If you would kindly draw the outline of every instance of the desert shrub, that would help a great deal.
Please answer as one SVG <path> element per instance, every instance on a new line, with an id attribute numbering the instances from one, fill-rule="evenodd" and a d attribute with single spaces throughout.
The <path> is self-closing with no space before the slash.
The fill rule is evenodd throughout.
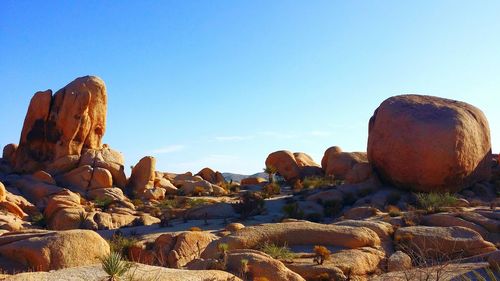
<path id="1" fill-rule="evenodd" d="M 342 211 L 343 204 L 341 200 L 330 200 L 326 201 L 322 201 L 321 203 L 324 209 L 323 211 L 325 217 L 333 217 L 340 213 L 341 209 Z"/>
<path id="2" fill-rule="evenodd" d="M 131 237 L 126 237 L 122 235 L 113 235 L 111 239 L 107 241 L 109 243 L 111 252 L 115 252 L 120 254 L 123 257 L 127 257 L 130 248 L 136 245 L 138 241 L 137 238 Z"/>
<path id="3" fill-rule="evenodd" d="M 262 214 L 264 212 L 265 208 L 264 209 L 265 202 L 262 196 L 257 192 L 245 192 L 240 198 L 239 202 L 231 205 L 237 213 L 239 213 L 242 219 L 247 219 L 248 217 Z"/>
<path id="4" fill-rule="evenodd" d="M 189 231 L 195 232 L 199 232 L 203 230 L 202 229 L 198 227 L 192 226 L 194 227 L 189 228 Z"/>
<path id="5" fill-rule="evenodd" d="M 322 265 L 326 259 L 327 260 L 330 259 L 331 252 L 325 247 L 323 246 L 316 245 L 315 247 L 314 245 L 313 251 L 315 255 L 313 261 L 317 263 L 318 265 Z"/>
<path id="6" fill-rule="evenodd" d="M 101 259 L 101 265 L 103 269 L 108 275 L 108 279 L 113 281 L 118 280 L 131 268 L 131 264 L 123 259 L 121 254 L 117 252 L 111 252 L 110 254 L 102 258 Z"/>
<path id="7" fill-rule="evenodd" d="M 144 207 L 144 202 L 140 199 L 135 199 L 131 200 L 131 202 L 136 208 L 140 208 Z"/>
<path id="8" fill-rule="evenodd" d="M 334 185 L 334 182 L 332 178 L 328 177 L 311 176 L 309 177 L 305 177 L 303 181 L 302 182 L 303 187 L 307 189 L 317 188 L 322 187 L 333 185 Z"/>
<path id="9" fill-rule="evenodd" d="M 281 188 L 279 184 L 274 182 L 266 185 L 262 188 L 262 192 L 265 197 L 268 198 L 273 196 L 274 195 L 279 195 L 281 192 Z"/>
<path id="10" fill-rule="evenodd" d="M 387 213 L 388 211 L 389 216 L 393 217 L 397 217 L 402 215 L 401 211 L 397 206 L 389 205 L 386 208 Z"/>
<path id="11" fill-rule="evenodd" d="M 274 167 L 270 165 L 266 165 L 266 166 L 263 170 L 264 172 L 268 174 L 268 182 L 270 183 L 274 183 L 275 181 L 275 175 L 277 172 L 277 168 Z"/>
<path id="12" fill-rule="evenodd" d="M 205 189 L 203 187 L 197 186 L 193 189 L 193 190 L 192 194 L 195 196 L 201 196 L 205 193 Z"/>
<path id="13" fill-rule="evenodd" d="M 94 205 L 99 208 L 104 209 L 108 208 L 113 202 L 114 201 L 110 198 L 97 198 L 93 200 Z"/>
<path id="14" fill-rule="evenodd" d="M 197 206 L 207 205 L 212 203 L 213 202 L 207 199 L 199 198 L 192 199 L 194 198 L 188 198 L 185 202 L 185 206 L 190 208 L 199 207 Z"/>
<path id="15" fill-rule="evenodd" d="M 33 225 L 35 225 L 42 228 L 46 228 L 47 226 L 47 222 L 45 216 L 41 213 L 39 213 L 35 215 L 31 217 L 31 218 Z"/>
<path id="16" fill-rule="evenodd" d="M 417 211 L 411 211 L 405 213 L 402 218 L 405 225 L 409 226 L 413 226 L 420 225 L 420 223 L 422 219 L 423 214 L 421 212 Z"/>
<path id="17" fill-rule="evenodd" d="M 474 270 L 468 273 L 461 275 L 461 280 L 466 281 L 470 281 L 474 280 L 481 281 L 496 281 L 500 280 L 500 271 L 500 267 L 496 266 L 494 267 L 487 267 L 480 271 L 478 270 Z"/>
<path id="18" fill-rule="evenodd" d="M 286 260 L 290 260 L 294 258 L 295 257 L 295 253 L 293 253 L 289 247 L 285 244 L 282 246 L 277 245 L 273 243 L 265 242 L 260 249 L 263 252 L 269 255 L 275 259 Z"/>
<path id="19" fill-rule="evenodd" d="M 240 186 L 237 184 L 232 182 L 232 181 L 230 182 L 224 182 L 220 184 L 220 188 L 221 187 L 227 191 L 232 192 L 238 192 Z"/>
<path id="20" fill-rule="evenodd" d="M 450 207 L 455 205 L 458 199 L 455 195 L 448 193 L 435 193 L 420 193 L 416 194 L 419 207 L 429 212 L 435 212 L 440 211 L 444 207 Z"/>
<path id="21" fill-rule="evenodd" d="M 159 208 L 162 212 L 163 211 L 179 207 L 178 201 L 175 199 L 164 199 L 155 204 L 155 207 Z"/>
<path id="22" fill-rule="evenodd" d="M 282 210 L 287 218 L 300 219 L 304 218 L 304 214 L 303 210 L 301 210 L 297 202 L 292 202 L 294 203 L 289 203 L 283 206 Z"/>

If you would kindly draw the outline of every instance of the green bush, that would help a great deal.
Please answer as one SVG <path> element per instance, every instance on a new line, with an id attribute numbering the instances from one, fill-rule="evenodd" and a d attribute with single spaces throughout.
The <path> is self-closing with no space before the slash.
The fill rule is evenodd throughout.
<path id="1" fill-rule="evenodd" d="M 335 185 L 335 183 L 331 178 L 327 177 L 324 177 L 312 176 L 310 177 L 305 177 L 302 182 L 302 184 L 303 188 L 308 189 L 323 187 L 328 186 Z"/>
<path id="2" fill-rule="evenodd" d="M 248 217 L 262 214 L 265 210 L 264 206 L 265 202 L 261 194 L 257 192 L 245 192 L 240 198 L 239 202 L 232 204 L 232 206 L 236 212 L 240 214 L 241 219 L 247 219 Z"/>
<path id="3" fill-rule="evenodd" d="M 38 226 L 42 228 L 46 228 L 47 227 L 47 223 L 46 219 L 42 213 L 39 213 L 35 215 L 31 218 L 33 225 L 34 225 Z"/>
<path id="4" fill-rule="evenodd" d="M 131 267 L 131 263 L 127 262 L 128 261 L 123 260 L 121 254 L 117 252 L 112 252 L 107 256 L 101 258 L 101 264 L 104 271 L 108 274 L 109 278 L 108 280 L 119 280 L 119 278 L 123 276 Z"/>
<path id="5" fill-rule="evenodd" d="M 294 258 L 296 256 L 286 244 L 282 245 L 284 246 L 279 246 L 273 243 L 265 242 L 260 249 L 263 252 L 269 255 L 275 259 L 286 260 L 290 260 Z"/>
<path id="6" fill-rule="evenodd" d="M 458 199 L 455 195 L 448 193 L 419 193 L 416 194 L 419 207 L 429 212 L 433 212 L 440 211 L 444 207 L 451 207 L 455 205 Z"/>
<path id="7" fill-rule="evenodd" d="M 113 237 L 107 242 L 109 243 L 111 252 L 115 252 L 118 253 L 123 257 L 127 257 L 128 255 L 129 249 L 137 244 L 138 240 L 136 238 L 130 237 L 125 237 L 121 235 L 113 235 Z"/>
<path id="8" fill-rule="evenodd" d="M 279 184 L 274 182 L 266 185 L 262 188 L 262 192 L 265 197 L 268 198 L 273 196 L 274 195 L 279 195 L 281 192 L 281 188 Z"/>
<path id="9" fill-rule="evenodd" d="M 110 198 L 95 198 L 97 199 L 93 200 L 94 205 L 97 207 L 104 209 L 108 208 L 113 202 L 114 201 Z"/>
<path id="10" fill-rule="evenodd" d="M 284 205 L 282 209 L 285 214 L 286 217 L 289 218 L 296 219 L 300 219 L 304 218 L 304 214 L 303 210 L 301 210 L 297 202 L 292 202 L 294 203 L 289 203 L 285 205 Z"/>

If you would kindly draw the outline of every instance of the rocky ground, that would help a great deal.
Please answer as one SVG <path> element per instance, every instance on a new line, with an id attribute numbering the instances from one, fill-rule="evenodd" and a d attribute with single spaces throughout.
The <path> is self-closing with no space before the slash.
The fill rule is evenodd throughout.
<path id="1" fill-rule="evenodd" d="M 468 104 L 433 97 L 410 95 L 393 97 L 383 102 L 371 118 L 367 152 L 344 152 L 336 145 L 327 149 L 320 165 L 304 152 L 275 151 L 265 159 L 266 177 L 251 177 L 227 182 L 222 174 L 207 167 L 197 173 L 175 174 L 156 170 L 156 159 L 147 155 L 134 166 L 128 179 L 124 171 L 124 156 L 102 142 L 106 127 L 107 95 L 104 82 L 97 77 L 88 76 L 77 79 L 53 95 L 51 90 L 36 93 L 30 103 L 18 144 L 6 144 L 0 163 L 0 260 L 1 280 L 343 280 L 475 280 L 479 274 L 499 277 L 500 213 L 497 209 L 500 184 L 499 155 L 492 155 L 488 122 L 480 110 Z"/>

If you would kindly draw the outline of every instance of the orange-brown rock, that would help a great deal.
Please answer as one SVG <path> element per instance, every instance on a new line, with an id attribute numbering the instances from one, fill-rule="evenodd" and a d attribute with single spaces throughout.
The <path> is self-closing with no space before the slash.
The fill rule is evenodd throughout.
<path id="1" fill-rule="evenodd" d="M 488 123 L 482 111 L 471 105 L 462 102 L 435 97 L 416 95 L 403 95 L 389 98 L 380 105 L 370 120 L 369 126 L 368 157 L 370 162 L 385 181 L 400 187 L 417 191 L 431 192 L 455 192 L 470 186 L 479 181 L 489 180 L 491 172 L 491 150 L 490 133 Z"/>
<path id="2" fill-rule="evenodd" d="M 103 80 L 93 76 L 84 76 L 76 79 L 57 92 L 53 96 L 51 90 L 36 93 L 32 99 L 25 119 L 18 148 L 16 151 L 14 160 L 12 164 L 17 172 L 32 172 L 42 169 L 51 163 L 70 156 L 80 156 L 83 148 L 100 149 L 102 145 L 101 141 L 105 131 L 107 100 L 106 90 Z M 53 169 L 54 173 L 61 172 Z"/>
<path id="3" fill-rule="evenodd" d="M 35 179 L 42 182 L 53 185 L 56 185 L 56 182 L 50 174 L 42 170 L 40 170 L 36 172 L 31 176 Z"/>
<path id="4" fill-rule="evenodd" d="M 38 232 L 24 239 L 16 240 L 15 238 L 13 242 L 8 243 L 9 239 L 17 234 L 15 233 L 4 235 L 0 238 L 0 254 L 15 262 L 23 264 L 28 269 L 42 271 L 46 271 L 63 268 L 87 265 L 98 263 L 100 258 L 108 254 L 110 250 L 108 243 L 100 236 L 96 232 L 88 230 L 68 230 L 70 231 L 46 232 Z"/>
<path id="5" fill-rule="evenodd" d="M 127 189 L 132 195 L 140 197 L 146 189 L 150 189 L 154 187 L 155 173 L 155 166 L 156 162 L 155 158 L 150 156 L 143 157 L 133 168 L 132 172 L 127 184 Z"/>
<path id="6" fill-rule="evenodd" d="M 280 175 L 284 177 L 286 181 L 292 182 L 300 179 L 300 169 L 296 162 L 293 154 L 289 151 L 277 151 L 270 154 L 265 161 L 265 165 L 269 167 L 274 167 Z"/>
<path id="7" fill-rule="evenodd" d="M 335 146 L 328 148 L 325 152 L 321 162 L 321 165 L 324 171 L 326 176 L 333 176 L 337 179 L 345 179 L 348 174 L 355 165 L 359 163 L 367 163 L 367 158 L 366 153 L 362 152 L 343 152 L 340 147 Z"/>
<path id="8" fill-rule="evenodd" d="M 54 196 L 51 196 L 44 211 L 44 217 L 46 218 L 48 227 L 55 230 L 63 230 L 76 229 L 80 227 L 80 215 L 85 213 L 84 209 L 80 202 L 81 199 L 79 195 L 68 190 L 63 190 L 63 191 Z"/>
<path id="9" fill-rule="evenodd" d="M 243 272 L 245 272 L 256 280 L 290 281 L 302 281 L 306 280 L 298 274 L 287 268 L 281 261 L 273 259 L 272 257 L 262 252 L 254 250 L 237 250 L 229 252 L 227 259 L 227 270 L 236 274 Z M 242 260 L 247 260 L 246 264 L 241 263 Z"/>
<path id="10" fill-rule="evenodd" d="M 205 168 L 204 168 L 195 175 L 201 176 L 204 180 L 205 180 L 213 184 L 220 184 L 225 182 L 225 180 L 223 176 L 220 172 L 216 172 L 211 169 L 207 167 Z"/>
<path id="11" fill-rule="evenodd" d="M 18 145 L 16 144 L 7 144 L 3 149 L 2 159 L 8 163 L 11 164 L 14 162 L 15 153 L 18 147 Z"/>
<path id="12" fill-rule="evenodd" d="M 27 215 L 20 207 L 13 203 L 8 201 L 2 201 L 4 202 L 0 202 L 0 210 L 4 210 L 16 216 L 21 219 L 26 217 Z"/>
<path id="13" fill-rule="evenodd" d="M 125 163 L 123 155 L 121 153 L 110 148 L 108 145 L 104 144 L 102 149 L 88 149 L 84 150 L 80 159 L 79 166 L 89 165 L 95 168 L 103 168 L 107 170 L 111 173 L 113 182 L 113 186 L 116 186 L 122 188 L 126 187 L 127 180 L 124 171 L 124 163 Z"/>
<path id="14" fill-rule="evenodd" d="M 280 175 L 284 177 L 285 180 L 292 183 L 307 176 L 314 176 L 321 175 L 322 172 L 318 164 L 308 155 L 304 153 L 299 152 L 293 153 L 289 151 L 283 150 L 271 153 L 267 158 L 265 162 L 265 166 L 275 168 Z"/>
<path id="15" fill-rule="evenodd" d="M 5 187 L 1 181 L 0 184 L 0 202 L 2 202 L 6 200 L 6 196 L 7 192 L 5 188 Z"/>
<path id="16" fill-rule="evenodd" d="M 395 233 L 394 239 L 398 244 L 403 252 L 405 252 L 411 256 L 420 253 L 425 253 L 427 258 L 435 257 L 460 258 L 468 257 L 495 251 L 496 249 L 495 245 L 484 240 L 480 234 L 468 228 L 460 227 L 439 227 L 413 226 L 399 228 Z"/>
<path id="17" fill-rule="evenodd" d="M 336 246 L 350 248 L 355 248 L 367 246 L 375 247 L 380 246 L 380 239 L 377 234 L 373 230 L 363 227 L 357 227 L 334 225 L 327 225 L 302 221 L 292 222 L 265 224 L 246 227 L 228 236 L 222 238 L 217 241 L 210 244 L 202 255 L 203 258 L 214 258 L 217 254 L 217 243 L 227 243 L 230 250 L 239 249 L 249 249 L 257 247 L 261 245 L 266 241 L 271 243 L 282 244 L 286 242 L 289 246 L 298 245 L 313 245 Z"/>
<path id="18" fill-rule="evenodd" d="M 99 167 L 95 167 L 93 170 L 92 177 L 90 182 L 89 189 L 102 188 L 110 188 L 113 186 L 113 182 L 112 175 L 110 171 L 104 168 Z"/>
<path id="19" fill-rule="evenodd" d="M 259 177 L 248 177 L 250 178 L 245 178 L 241 180 L 241 186 L 250 185 L 259 185 L 263 183 L 266 183 L 267 181 L 266 179 Z"/>

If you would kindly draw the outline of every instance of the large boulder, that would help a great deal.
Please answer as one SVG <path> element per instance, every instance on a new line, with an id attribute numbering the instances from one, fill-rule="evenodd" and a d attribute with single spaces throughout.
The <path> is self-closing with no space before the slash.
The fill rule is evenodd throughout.
<path id="1" fill-rule="evenodd" d="M 491 148 L 490 135 L 488 123 L 482 111 L 471 105 L 462 102 L 435 97 L 416 95 L 403 95 L 389 98 L 380 105 L 370 120 L 369 125 L 368 158 L 379 174 L 385 181 L 402 188 L 428 192 L 455 192 L 470 186 L 479 181 L 489 180 L 491 169 Z"/>
<path id="2" fill-rule="evenodd" d="M 270 256 L 262 252 L 254 250 L 237 250 L 229 252 L 227 259 L 227 270 L 235 274 L 243 273 L 250 277 L 251 276 L 254 280 L 260 278 L 265 280 L 284 281 L 302 281 L 306 280 L 298 274 L 287 268 L 281 261 L 274 259 Z M 242 263 L 242 260 L 247 260 L 246 264 Z"/>
<path id="3" fill-rule="evenodd" d="M 195 175 L 197 175 L 201 177 L 205 180 L 213 184 L 221 184 L 225 182 L 225 180 L 223 176 L 220 172 L 216 172 L 211 169 L 207 167 L 205 168 L 204 168 Z"/>
<path id="4" fill-rule="evenodd" d="M 154 187 L 155 175 L 155 170 L 156 158 L 149 156 L 144 157 L 133 167 L 132 172 L 127 184 L 127 189 L 129 193 L 133 195 L 138 197 L 142 196 L 145 191 Z"/>
<path id="5" fill-rule="evenodd" d="M 313 159 L 308 155 L 304 153 L 300 152 L 293 153 L 289 151 L 284 150 L 278 151 L 269 154 L 265 162 L 265 166 L 275 168 L 280 175 L 288 182 L 292 183 L 305 177 L 310 176 L 318 176 L 322 175 L 322 171 L 319 164 L 315 163 Z"/>
<path id="6" fill-rule="evenodd" d="M 367 163 L 367 158 L 366 153 L 362 152 L 343 152 L 341 148 L 337 146 L 329 147 L 325 152 L 321 162 L 321 165 L 324 171 L 326 176 L 333 176 L 337 179 L 344 180 L 348 175 L 355 165 L 361 163 Z"/>
<path id="7" fill-rule="evenodd" d="M 50 163 L 72 156 L 80 157 L 83 149 L 100 149 L 102 145 L 102 139 L 106 126 L 106 120 L 107 98 L 105 84 L 100 78 L 92 76 L 84 76 L 76 79 L 53 95 L 51 90 L 36 93 L 30 103 L 23 127 L 19 144 L 12 164 L 17 172 L 32 172 L 42 169 Z M 53 169 L 54 173 L 61 172 Z"/>
<path id="8" fill-rule="evenodd" d="M 227 243 L 230 250 L 241 249 L 252 249 L 260 247 L 263 243 L 268 242 L 278 244 L 286 243 L 290 246 L 299 245 L 315 245 L 334 246 L 350 248 L 366 247 L 376 247 L 380 246 L 381 242 L 376 232 L 366 227 L 358 227 L 334 225 L 327 225 L 302 221 L 293 222 L 265 224 L 254 226 L 246 227 L 228 236 L 222 238 L 208 245 L 207 249 L 203 252 L 202 257 L 207 258 L 212 258 L 217 256 L 217 243 Z"/>
<path id="9" fill-rule="evenodd" d="M 111 173 L 112 177 L 113 185 L 122 188 L 124 188 L 127 182 L 126 176 L 124 170 L 124 165 L 125 161 L 123 156 L 121 153 L 110 148 L 108 145 L 104 144 L 102 149 L 88 149 L 83 152 L 79 162 L 79 166 L 89 165 L 95 168 L 102 168 L 107 170 Z"/>
<path id="10" fill-rule="evenodd" d="M 99 259 L 109 253 L 110 249 L 108 244 L 100 235 L 93 231 L 87 230 L 69 230 L 67 231 L 51 232 L 19 233 L 11 233 L 5 234 L 0 237 L 0 255 L 7 258 L 12 261 L 23 265 L 27 269 L 42 271 L 46 271 L 70 267 L 89 265 L 99 263 Z"/>
<path id="11" fill-rule="evenodd" d="M 425 258 L 439 258 L 444 256 L 448 258 L 463 258 L 496 251 L 495 245 L 483 239 L 480 234 L 475 231 L 468 228 L 455 226 L 456 227 L 438 227 L 416 226 L 399 228 L 395 233 L 394 238 L 400 249 L 411 256 L 425 256 Z"/>

